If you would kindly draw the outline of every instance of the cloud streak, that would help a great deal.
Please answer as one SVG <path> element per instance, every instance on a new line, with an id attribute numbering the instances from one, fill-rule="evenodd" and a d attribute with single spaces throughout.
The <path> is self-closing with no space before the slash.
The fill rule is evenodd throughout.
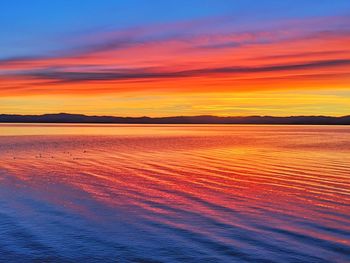
<path id="1" fill-rule="evenodd" d="M 316 89 L 331 85 L 341 88 L 348 88 L 350 68 L 350 49 L 346 43 L 350 43 L 350 32 L 344 29 L 344 24 L 350 25 L 349 20 L 344 18 L 331 20 L 318 19 L 286 23 L 278 27 L 263 30 L 237 31 L 229 23 L 221 33 L 216 30 L 205 32 L 202 25 L 209 25 L 208 21 L 150 28 L 138 28 L 120 32 L 110 32 L 82 38 L 86 43 L 66 51 L 46 56 L 9 58 L 0 60 L 0 96 L 35 94 L 50 94 L 54 93 L 81 94 L 115 93 L 153 90 L 172 91 L 192 90 L 194 92 L 207 92 L 212 89 L 228 91 L 250 89 L 271 89 L 286 88 L 291 89 L 305 86 Z M 317 81 L 317 75 L 323 82 Z M 301 30 L 300 24 L 305 25 Z"/>
<path id="2" fill-rule="evenodd" d="M 233 66 L 229 67 L 205 68 L 193 70 L 169 72 L 163 72 L 151 71 L 151 69 L 145 69 L 145 71 L 135 70 L 126 70 L 119 72 L 72 72 L 51 70 L 40 72 L 33 72 L 27 75 L 27 76 L 31 78 L 61 81 L 66 82 L 95 81 L 114 81 L 123 80 L 146 79 L 152 79 L 156 80 L 160 79 L 179 78 L 185 78 L 223 74 L 224 76 L 245 73 L 259 73 L 268 72 L 293 71 L 313 69 L 318 69 L 345 66 L 350 66 L 350 59 L 340 59 L 336 60 L 329 60 L 309 62 L 297 64 L 279 65 L 274 65 L 262 67 L 237 67 Z"/>

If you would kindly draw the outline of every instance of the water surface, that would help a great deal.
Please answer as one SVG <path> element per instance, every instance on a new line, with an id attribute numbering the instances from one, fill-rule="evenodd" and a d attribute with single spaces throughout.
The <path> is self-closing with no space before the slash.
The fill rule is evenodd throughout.
<path id="1" fill-rule="evenodd" d="M 0 124 L 0 261 L 9 262 L 76 262 L 82 260 L 89 262 L 335 262 L 350 262 L 350 127 L 342 126 L 171 125 L 120 125 Z"/>

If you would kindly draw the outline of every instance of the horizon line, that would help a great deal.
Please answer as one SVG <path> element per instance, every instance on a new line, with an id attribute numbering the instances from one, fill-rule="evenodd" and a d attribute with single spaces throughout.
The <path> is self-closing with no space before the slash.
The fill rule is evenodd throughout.
<path id="1" fill-rule="evenodd" d="M 163 118 L 196 117 L 205 117 L 228 118 L 238 118 L 261 117 L 282 118 L 299 117 L 318 117 L 335 118 L 339 118 L 350 117 L 350 113 L 345 115 L 309 115 L 305 114 L 295 115 L 261 115 L 257 114 L 247 115 L 219 115 L 209 114 L 187 115 L 178 115 L 156 116 L 149 116 L 145 115 L 131 116 L 125 115 L 127 116 L 117 115 L 105 115 L 80 113 L 58 112 L 54 112 L 50 113 L 31 114 L 11 113 L 0 113 L 0 116 L 24 116 L 22 117 L 29 116 L 37 117 L 44 116 L 49 116 L 68 115 L 73 116 L 96 117 L 100 117 L 123 118 L 143 118 L 158 119 Z"/>
<path id="2" fill-rule="evenodd" d="M 259 124 L 296 125 L 350 125 L 350 115 L 338 117 L 324 116 L 288 116 L 284 117 L 272 116 L 229 116 L 223 117 L 211 115 L 185 116 L 155 117 L 149 117 L 145 116 L 141 117 L 128 117 L 106 116 L 100 116 L 96 115 L 92 116 L 81 114 L 56 113 L 54 114 L 30 115 L 22 115 L 0 114 L 0 123 L 83 123 L 118 124 L 200 124 Z"/>

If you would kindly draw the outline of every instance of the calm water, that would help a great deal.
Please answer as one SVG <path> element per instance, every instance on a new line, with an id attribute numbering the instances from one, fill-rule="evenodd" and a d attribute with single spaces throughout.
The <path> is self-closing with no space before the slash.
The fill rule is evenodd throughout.
<path id="1" fill-rule="evenodd" d="M 350 262 L 350 127 L 340 126 L 280 126 L 140 125 L 50 125 L 0 124 L 0 262 L 80 262 L 192 262 Z"/>

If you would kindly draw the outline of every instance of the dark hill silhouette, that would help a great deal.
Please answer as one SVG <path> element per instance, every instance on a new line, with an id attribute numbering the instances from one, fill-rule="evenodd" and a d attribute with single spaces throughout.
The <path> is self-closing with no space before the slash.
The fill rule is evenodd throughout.
<path id="1" fill-rule="evenodd" d="M 198 116 L 186 116 L 164 117 L 124 117 L 102 116 L 90 116 L 79 114 L 57 113 L 59 114 L 29 115 L 22 115 L 0 114 L 0 122 L 7 123 L 107 123 L 152 124 L 299 124 L 322 125 L 350 125 L 350 115 L 341 117 L 319 116 L 294 116 L 284 117 L 262 116 L 230 117 L 222 117 L 206 115 Z"/>

